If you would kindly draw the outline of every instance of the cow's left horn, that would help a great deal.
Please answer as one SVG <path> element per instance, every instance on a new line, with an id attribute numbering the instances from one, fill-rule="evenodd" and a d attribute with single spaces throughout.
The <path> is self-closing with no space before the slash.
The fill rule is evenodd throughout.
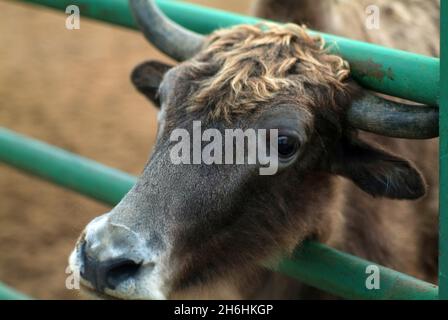
<path id="1" fill-rule="evenodd" d="M 200 50 L 204 41 L 204 36 L 191 31 L 180 26 L 166 17 L 157 6 L 154 0 L 129 0 L 130 8 L 140 29 L 149 41 L 163 52 L 178 61 L 187 60 Z"/>
<path id="2" fill-rule="evenodd" d="M 408 139 L 427 139 L 439 136 L 439 111 L 437 107 L 402 104 L 383 99 L 371 93 L 367 93 L 362 97 L 354 101 L 348 111 L 348 122 L 355 128 L 385 136 Z"/>

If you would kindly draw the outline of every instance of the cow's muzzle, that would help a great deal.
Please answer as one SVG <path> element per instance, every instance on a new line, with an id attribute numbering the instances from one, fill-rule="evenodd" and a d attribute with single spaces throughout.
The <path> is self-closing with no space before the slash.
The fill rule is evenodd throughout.
<path id="1" fill-rule="evenodd" d="M 132 299 L 164 299 L 165 295 L 162 275 L 158 267 L 160 260 L 157 254 L 148 246 L 146 241 L 135 232 L 124 225 L 110 222 L 107 214 L 95 219 L 87 226 L 83 237 L 79 240 L 77 245 L 70 257 L 70 265 L 73 270 L 79 270 L 81 281 L 85 286 L 98 292 L 115 298 Z"/>

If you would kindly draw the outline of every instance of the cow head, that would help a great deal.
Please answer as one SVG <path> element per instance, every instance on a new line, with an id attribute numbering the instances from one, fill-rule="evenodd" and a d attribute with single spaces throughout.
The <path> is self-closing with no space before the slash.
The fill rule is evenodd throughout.
<path id="1" fill-rule="evenodd" d="M 409 125 L 419 117 L 428 130 L 427 108 L 400 105 L 380 98 L 361 89 L 351 78 L 348 64 L 342 59 L 325 51 L 321 38 L 309 36 L 304 28 L 294 25 L 239 26 L 216 32 L 206 38 L 183 29 L 165 18 L 151 0 L 132 0 L 131 6 L 141 28 L 150 41 L 175 58 L 184 61 L 175 67 L 151 60 L 140 65 L 132 72 L 132 80 L 138 90 L 159 107 L 158 139 L 151 156 L 137 183 L 114 209 L 90 222 L 81 236 L 70 258 L 71 267 L 80 269 L 84 286 L 99 295 L 118 298 L 159 299 L 182 297 L 249 297 L 256 289 L 252 284 L 262 272 L 261 264 L 289 253 L 304 239 L 313 237 L 323 241 L 331 230 L 332 220 L 337 218 L 331 203 L 335 198 L 335 176 L 345 177 L 374 197 L 386 197 L 394 199 L 417 199 L 425 193 L 423 178 L 410 162 L 361 140 L 357 135 L 357 127 L 385 135 L 415 138 L 415 128 Z M 220 153 L 235 151 L 231 158 L 236 158 L 236 138 L 226 147 L 225 134 L 233 129 L 265 131 L 266 151 L 276 155 L 276 168 L 271 175 L 260 175 L 261 162 L 226 163 L 218 161 Z M 194 142 L 178 149 L 180 140 L 192 138 L 200 124 L 199 158 L 189 164 L 172 159 L 182 151 L 187 160 L 195 157 Z M 394 119 L 396 125 L 390 126 L 389 119 Z M 241 159 L 248 160 L 248 151 Z"/>

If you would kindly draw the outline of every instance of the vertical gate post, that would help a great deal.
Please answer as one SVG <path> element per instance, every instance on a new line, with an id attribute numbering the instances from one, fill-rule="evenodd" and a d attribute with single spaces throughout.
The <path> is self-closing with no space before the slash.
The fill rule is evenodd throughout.
<path id="1" fill-rule="evenodd" d="M 440 199 L 439 222 L 440 231 L 439 256 L 439 299 L 448 300 L 448 0 L 441 0 L 441 80 L 440 103 Z"/>

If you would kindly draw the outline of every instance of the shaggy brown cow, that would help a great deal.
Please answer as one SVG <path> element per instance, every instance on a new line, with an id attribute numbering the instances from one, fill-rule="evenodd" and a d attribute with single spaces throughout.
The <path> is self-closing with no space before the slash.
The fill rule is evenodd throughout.
<path id="1" fill-rule="evenodd" d="M 365 91 L 351 79 L 349 65 L 342 59 L 325 51 L 321 40 L 308 35 L 305 29 L 294 24 L 253 26 L 240 26 L 215 32 L 205 39 L 172 23 L 149 0 L 131 0 L 131 6 L 142 30 L 152 42 L 175 58 L 186 61 L 175 67 L 152 61 L 138 66 L 131 76 L 137 89 L 160 107 L 158 140 L 148 164 L 136 185 L 112 211 L 92 221 L 81 236 L 70 260 L 72 268 L 80 268 L 84 287 L 95 295 L 130 299 L 187 298 L 301 298 L 322 297 L 326 295 L 261 267 L 260 263 L 289 253 L 305 239 L 313 239 L 342 250 L 429 281 L 436 282 L 437 240 L 437 194 L 436 141 L 397 140 L 359 132 L 349 120 L 357 116 L 356 123 L 378 121 L 356 111 L 365 106 L 389 112 L 412 110 L 423 113 L 430 107 L 403 105 L 385 100 Z M 279 170 L 274 176 L 258 175 L 259 165 L 174 164 L 170 155 L 173 142 L 169 137 L 179 127 L 191 134 L 194 120 L 200 120 L 204 129 L 213 129 L 221 133 L 234 128 L 278 129 Z M 308 22 L 317 27 L 350 36 L 331 24 L 339 12 L 351 13 L 352 17 L 362 17 L 365 11 L 344 1 L 315 1 L 327 8 L 311 7 L 308 1 L 265 1 L 259 12 L 278 6 L 300 14 L 295 22 Z M 399 0 L 391 7 L 380 1 L 385 12 L 383 23 L 388 26 L 397 9 L 410 14 L 422 3 L 433 11 L 439 7 L 437 1 L 413 1 L 404 8 Z M 395 114 L 400 137 L 415 137 L 415 126 L 409 127 Z M 418 125 L 424 129 L 437 123 L 433 115 L 428 119 L 417 115 Z M 435 36 L 432 41 L 420 42 L 420 49 L 426 44 L 426 52 L 437 52 Z M 429 185 L 428 195 L 423 200 L 411 201 L 425 196 L 426 184 L 411 160 L 420 166 Z M 271 18 L 295 19 L 278 11 Z M 378 128 L 377 134 L 388 135 L 382 128 Z M 350 28 L 363 30 L 364 26 L 359 24 Z M 434 21 L 424 27 L 432 28 Z"/>

